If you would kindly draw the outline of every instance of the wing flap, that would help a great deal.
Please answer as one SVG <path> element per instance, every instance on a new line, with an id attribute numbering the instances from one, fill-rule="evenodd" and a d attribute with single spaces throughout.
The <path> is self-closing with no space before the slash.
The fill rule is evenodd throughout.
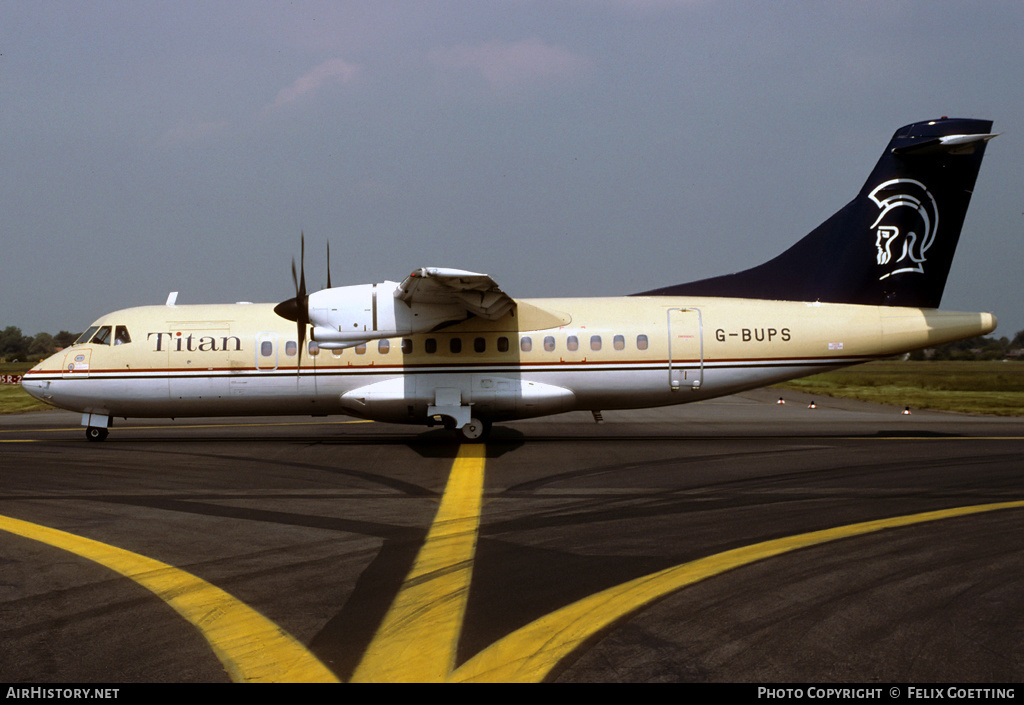
<path id="1" fill-rule="evenodd" d="M 488 320 L 497 320 L 509 312 L 515 305 L 514 300 L 502 291 L 489 275 L 449 268 L 421 268 L 414 271 L 400 284 L 395 296 L 408 304 L 458 304 L 472 314 Z"/>

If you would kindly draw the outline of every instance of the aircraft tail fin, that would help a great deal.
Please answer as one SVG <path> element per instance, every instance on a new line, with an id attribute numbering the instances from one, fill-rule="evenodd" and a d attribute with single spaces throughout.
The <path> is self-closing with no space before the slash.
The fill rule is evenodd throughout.
<path id="1" fill-rule="evenodd" d="M 857 197 L 781 255 L 759 266 L 741 272 L 643 292 L 642 296 L 687 295 L 938 308 L 987 142 L 992 138 L 992 121 L 944 118 L 909 125 L 897 130 Z"/>

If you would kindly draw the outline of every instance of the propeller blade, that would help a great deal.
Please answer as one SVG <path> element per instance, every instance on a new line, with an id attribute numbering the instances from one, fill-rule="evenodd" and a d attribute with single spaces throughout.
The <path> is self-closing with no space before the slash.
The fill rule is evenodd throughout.
<path id="1" fill-rule="evenodd" d="M 306 297 L 306 289 L 304 269 L 304 233 L 300 232 L 300 280 L 299 289 L 297 295 L 302 297 Z"/>
<path id="2" fill-rule="evenodd" d="M 304 268 L 304 233 L 300 233 L 300 265 L 297 272 L 294 257 L 292 261 L 291 271 L 296 293 L 294 298 L 283 301 L 274 307 L 274 312 L 278 315 L 287 320 L 295 321 L 297 325 L 298 348 L 297 353 L 297 376 L 301 371 L 301 360 L 306 338 L 306 328 L 310 323 L 308 307 L 309 303 L 306 291 Z"/>
<path id="3" fill-rule="evenodd" d="M 304 267 L 304 232 L 300 230 L 300 275 L 297 293 L 297 297 L 301 302 L 301 319 L 297 319 L 298 348 L 297 353 L 297 377 L 301 370 L 301 362 L 305 339 L 306 328 L 309 322 L 308 305 L 308 297 L 306 293 L 306 289 Z"/>
<path id="4" fill-rule="evenodd" d="M 328 289 L 332 288 L 331 280 L 330 267 L 330 248 L 329 241 L 327 241 L 327 287 Z"/>

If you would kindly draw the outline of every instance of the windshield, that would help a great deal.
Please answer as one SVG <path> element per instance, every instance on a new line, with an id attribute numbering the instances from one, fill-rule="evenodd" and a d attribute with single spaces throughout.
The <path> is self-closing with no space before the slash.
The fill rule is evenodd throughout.
<path id="1" fill-rule="evenodd" d="M 87 342 L 91 338 L 98 328 L 98 326 L 91 326 L 83 333 L 77 338 L 73 344 L 79 344 Z"/>
<path id="2" fill-rule="evenodd" d="M 111 330 L 111 326 L 101 326 L 96 334 L 91 341 L 94 344 L 110 345 Z"/>

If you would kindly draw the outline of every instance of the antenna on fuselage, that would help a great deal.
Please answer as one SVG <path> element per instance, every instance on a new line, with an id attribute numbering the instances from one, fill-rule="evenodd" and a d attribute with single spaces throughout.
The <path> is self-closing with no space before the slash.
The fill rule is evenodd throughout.
<path id="1" fill-rule="evenodd" d="M 179 292 L 175 291 L 170 292 L 166 301 L 166 306 L 175 306 L 177 297 Z"/>

